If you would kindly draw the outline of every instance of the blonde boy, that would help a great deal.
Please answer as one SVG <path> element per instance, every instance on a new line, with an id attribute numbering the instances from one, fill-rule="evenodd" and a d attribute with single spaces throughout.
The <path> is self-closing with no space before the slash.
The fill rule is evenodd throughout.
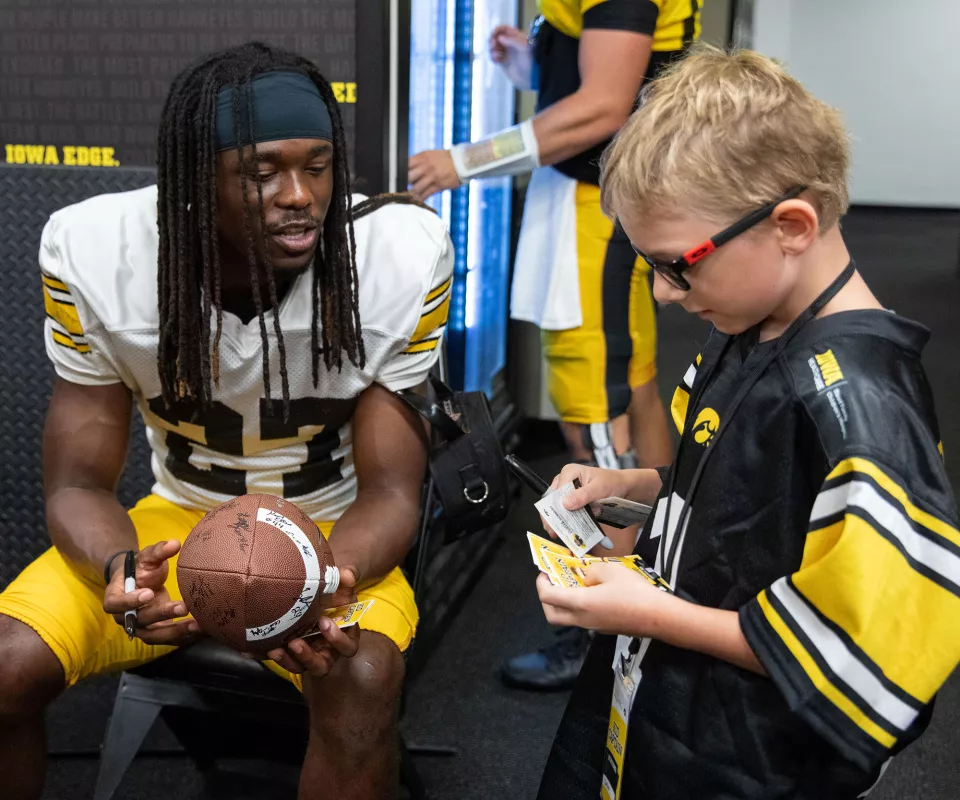
<path id="1" fill-rule="evenodd" d="M 597 636 L 554 743 L 539 795 L 543 800 L 605 797 L 695 800 L 714 798 L 854 798 L 871 789 L 890 757 L 925 729 L 935 694 L 957 664 L 960 647 L 960 547 L 955 500 L 942 464 L 936 415 L 920 357 L 928 331 L 883 309 L 854 267 L 838 223 L 847 206 L 848 141 L 837 113 L 812 97 L 777 64 L 757 54 L 700 48 L 648 88 L 642 104 L 605 154 L 602 185 L 604 210 L 620 221 L 637 250 L 656 272 L 654 297 L 707 319 L 715 327 L 675 393 L 671 411 L 683 438 L 670 470 L 605 471 L 570 464 L 558 478 L 563 483 L 578 475 L 585 486 L 567 500 L 571 509 L 613 494 L 656 505 L 636 547 L 676 590 L 666 595 L 617 564 L 590 569 L 587 588 L 565 591 L 540 578 L 538 589 L 548 621 L 619 635 Z"/>

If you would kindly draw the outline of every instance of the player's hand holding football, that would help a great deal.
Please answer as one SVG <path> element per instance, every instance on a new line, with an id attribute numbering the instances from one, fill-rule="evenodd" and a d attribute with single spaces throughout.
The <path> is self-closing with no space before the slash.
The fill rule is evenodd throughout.
<path id="1" fill-rule="evenodd" d="M 147 644 L 182 646 L 195 640 L 201 635 L 199 625 L 191 618 L 184 618 L 187 612 L 183 601 L 173 601 L 164 585 L 169 573 L 169 559 L 179 552 L 180 543 L 174 539 L 146 547 L 136 555 L 136 589 L 129 593 L 124 591 L 124 580 L 123 559 L 115 558 L 111 578 L 105 590 L 103 606 L 104 611 L 112 615 L 119 625 L 124 626 L 124 611 L 137 610 L 137 626 L 135 635 Z"/>
<path id="2" fill-rule="evenodd" d="M 315 678 L 324 677 L 332 668 L 339 657 L 351 658 L 355 655 L 359 646 L 360 627 L 356 625 L 341 630 L 329 617 L 321 616 L 317 626 L 321 635 L 291 640 L 285 647 L 272 650 L 267 654 L 269 658 L 291 673 L 306 673 Z M 360 577 L 355 567 L 341 567 L 338 591 L 329 600 L 329 607 L 337 607 L 357 602 L 356 589 Z"/>
<path id="3" fill-rule="evenodd" d="M 659 638 L 661 623 L 669 617 L 674 605 L 687 602 L 654 587 L 639 574 L 616 563 L 594 563 L 585 570 L 587 587 L 569 589 L 552 585 L 546 575 L 541 573 L 537 581 L 537 589 L 547 621 L 556 626 L 574 626 L 605 633 Z"/>

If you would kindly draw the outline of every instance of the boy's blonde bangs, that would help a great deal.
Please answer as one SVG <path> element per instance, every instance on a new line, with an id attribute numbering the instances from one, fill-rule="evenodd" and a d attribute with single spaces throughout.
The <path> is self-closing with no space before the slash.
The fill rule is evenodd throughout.
<path id="1" fill-rule="evenodd" d="M 814 98 L 775 62 L 751 51 L 726 52 L 704 44 L 696 44 L 686 58 L 671 67 L 643 90 L 641 104 L 605 152 L 601 165 L 601 201 L 606 215 L 615 217 L 627 208 L 633 214 L 691 214 L 725 224 L 800 184 L 807 187 L 818 212 L 821 232 L 833 226 L 847 209 L 848 138 L 837 111 Z"/>

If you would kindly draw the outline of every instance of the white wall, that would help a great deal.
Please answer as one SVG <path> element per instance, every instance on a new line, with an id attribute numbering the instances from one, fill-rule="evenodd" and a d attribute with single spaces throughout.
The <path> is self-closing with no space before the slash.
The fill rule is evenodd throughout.
<path id="1" fill-rule="evenodd" d="M 701 4 L 701 40 L 722 47 L 729 45 L 729 39 L 733 0 L 704 0 Z"/>
<path id="2" fill-rule="evenodd" d="M 785 61 L 791 72 L 817 97 L 841 110 L 854 142 L 850 192 L 854 203 L 960 208 L 960 50 L 955 43 L 960 24 L 960 4 L 953 0 L 925 0 L 921 3 L 905 3 L 899 0 L 754 0 L 753 49 Z"/>

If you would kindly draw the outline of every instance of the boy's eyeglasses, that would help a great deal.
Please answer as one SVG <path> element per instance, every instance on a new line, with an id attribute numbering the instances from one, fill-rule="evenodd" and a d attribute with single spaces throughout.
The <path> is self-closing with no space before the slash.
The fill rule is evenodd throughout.
<path id="1" fill-rule="evenodd" d="M 677 289 L 688 291 L 691 287 L 682 274 L 688 269 L 722 245 L 756 225 L 771 215 L 777 206 L 783 201 L 797 197 L 807 187 L 797 186 L 778 198 L 755 210 L 709 239 L 687 251 L 673 261 L 661 261 L 648 256 L 634 246 L 634 250 L 651 268 L 662 276 Z"/>

